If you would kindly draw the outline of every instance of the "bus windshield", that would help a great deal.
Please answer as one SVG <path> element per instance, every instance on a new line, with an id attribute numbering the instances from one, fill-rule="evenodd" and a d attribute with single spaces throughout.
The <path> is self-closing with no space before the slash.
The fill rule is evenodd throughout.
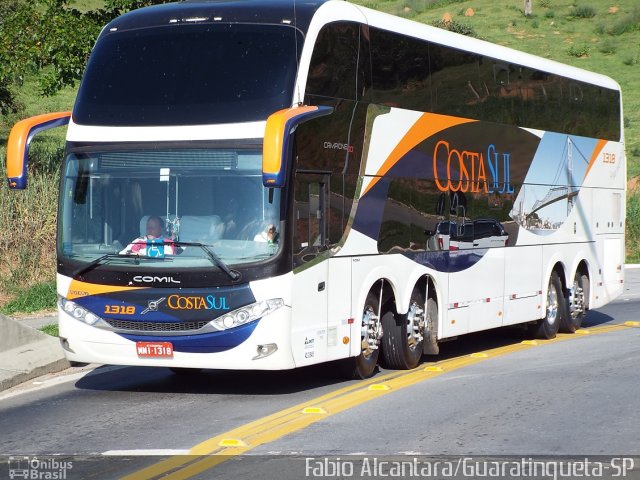
<path id="1" fill-rule="evenodd" d="M 261 151 L 252 149 L 168 149 L 164 150 L 139 150 L 72 153 L 67 157 L 63 173 L 59 228 L 59 255 L 80 265 L 108 259 L 110 265 L 124 264 L 128 269 L 156 267 L 169 269 L 220 266 L 211 258 L 233 265 L 266 260 L 277 253 L 280 243 L 280 195 L 278 190 L 273 191 L 271 197 L 262 184 L 261 168 L 262 162 Z"/>
<path id="2" fill-rule="evenodd" d="M 190 25 L 174 25 L 106 33 L 98 42 L 90 58 L 74 109 L 74 122 L 85 125 L 136 126 L 158 126 L 233 123 L 265 120 L 272 112 L 290 106 L 297 69 L 296 44 L 302 44 L 302 38 L 296 29 L 287 25 L 233 24 L 194 24 Z"/>

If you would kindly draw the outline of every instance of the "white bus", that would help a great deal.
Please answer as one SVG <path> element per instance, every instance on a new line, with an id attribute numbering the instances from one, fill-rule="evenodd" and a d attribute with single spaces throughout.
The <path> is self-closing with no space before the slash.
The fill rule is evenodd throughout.
<path id="1" fill-rule="evenodd" d="M 439 342 L 471 332 L 525 323 L 533 335 L 544 338 L 578 329 L 587 309 L 604 305 L 623 291 L 626 174 L 620 87 L 611 78 L 340 1 L 298 2 L 241 2 L 184 2 L 146 8 L 123 15 L 105 27 L 91 54 L 72 112 L 25 120 L 15 127 L 8 145 L 8 178 L 13 188 L 25 188 L 28 143 L 35 130 L 68 121 L 66 151 L 61 170 L 57 241 L 60 338 L 69 361 L 166 367 L 174 369 L 287 369 L 336 360 L 358 379 L 373 375 L 378 363 L 390 368 L 413 369 L 424 354 L 437 354 Z"/>

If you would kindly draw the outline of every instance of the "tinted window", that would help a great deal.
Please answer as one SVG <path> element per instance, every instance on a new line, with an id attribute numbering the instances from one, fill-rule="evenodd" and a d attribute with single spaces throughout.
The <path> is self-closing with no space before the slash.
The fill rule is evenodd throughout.
<path id="1" fill-rule="evenodd" d="M 306 94 L 327 97 L 358 100 L 363 96 L 370 86 L 369 63 L 368 52 L 361 48 L 362 28 L 359 24 L 347 22 L 337 22 L 325 26 L 320 32 L 314 48 L 307 81 Z"/>
<path id="2" fill-rule="evenodd" d="M 618 92 L 571 79 L 434 43 L 371 27 L 371 55 L 373 94 L 374 103 L 408 109 L 557 132 L 620 141 L 620 100 Z"/>
<path id="3" fill-rule="evenodd" d="M 371 29 L 371 47 L 372 67 L 373 101 L 380 104 L 415 110 L 429 111 L 431 107 L 431 94 L 429 81 L 429 58 L 428 43 L 414 38 L 377 29 Z"/>
<path id="4" fill-rule="evenodd" d="M 440 114 L 470 118 L 479 118 L 481 114 L 481 107 L 478 97 L 478 56 L 458 50 L 431 43 L 429 47 L 430 67 L 432 78 L 433 111 Z"/>
<path id="5" fill-rule="evenodd" d="M 79 92 L 74 114 L 75 119 L 79 124 L 100 125 L 172 125 L 224 123 L 264 120 L 270 113 L 290 105 L 293 97 L 293 85 L 296 77 L 296 30 L 288 26 L 232 24 L 216 25 L 177 25 L 105 34 L 99 41 L 91 57 Z M 300 47 L 303 41 L 300 35 L 297 42 Z"/>

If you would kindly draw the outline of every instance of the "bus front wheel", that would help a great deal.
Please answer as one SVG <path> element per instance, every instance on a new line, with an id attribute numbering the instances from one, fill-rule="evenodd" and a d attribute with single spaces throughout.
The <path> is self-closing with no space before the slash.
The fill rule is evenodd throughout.
<path id="1" fill-rule="evenodd" d="M 382 327 L 379 312 L 379 299 L 372 291 L 367 296 L 363 310 L 361 322 L 361 352 L 358 356 L 349 358 L 342 360 L 344 372 L 348 378 L 355 379 L 364 379 L 373 375 L 377 366 L 382 335 Z"/>

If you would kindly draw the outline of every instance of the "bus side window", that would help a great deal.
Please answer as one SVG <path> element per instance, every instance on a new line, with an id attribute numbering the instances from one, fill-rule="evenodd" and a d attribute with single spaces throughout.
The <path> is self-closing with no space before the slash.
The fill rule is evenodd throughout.
<path id="1" fill-rule="evenodd" d="M 309 69 L 306 92 L 307 95 L 353 100 L 357 99 L 360 88 L 357 83 L 363 81 L 362 66 L 362 60 L 358 66 L 361 31 L 358 24 L 351 22 L 336 22 L 323 27 L 319 34 L 312 57 Z"/>
<path id="2" fill-rule="evenodd" d="M 431 89 L 429 71 L 429 54 L 428 45 L 425 41 L 375 28 L 370 28 L 371 43 L 372 81 L 372 92 L 373 102 L 379 104 L 414 110 L 431 111 L 432 106 Z"/>

